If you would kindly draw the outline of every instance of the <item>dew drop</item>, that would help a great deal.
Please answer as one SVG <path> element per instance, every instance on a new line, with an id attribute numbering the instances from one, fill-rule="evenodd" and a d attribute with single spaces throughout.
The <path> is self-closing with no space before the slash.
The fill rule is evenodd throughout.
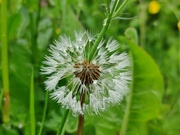
<path id="1" fill-rule="evenodd" d="M 76 103 L 75 99 L 73 102 L 74 103 Z"/>
<path id="2" fill-rule="evenodd" d="M 21 123 L 20 124 L 19 122 L 18 127 L 20 130 L 23 126 L 23 124 Z"/>
<path id="3" fill-rule="evenodd" d="M 81 43 L 82 41 L 81 37 L 79 40 L 78 38 L 78 42 Z"/>
<path id="4" fill-rule="evenodd" d="M 97 84 L 97 82 L 99 81 L 95 80 L 94 79 L 93 84 Z"/>

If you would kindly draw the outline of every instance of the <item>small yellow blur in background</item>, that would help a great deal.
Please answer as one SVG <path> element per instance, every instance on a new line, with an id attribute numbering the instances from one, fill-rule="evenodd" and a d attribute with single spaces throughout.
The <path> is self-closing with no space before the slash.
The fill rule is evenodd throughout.
<path id="1" fill-rule="evenodd" d="M 61 31 L 60 28 L 57 28 L 55 31 L 57 35 L 59 35 Z"/>
<path id="2" fill-rule="evenodd" d="M 177 25 L 179 32 L 180 30 L 180 21 L 178 21 Z"/>
<path id="3" fill-rule="evenodd" d="M 160 5 L 158 1 L 152 0 L 149 4 L 148 10 L 150 14 L 157 14 L 160 10 Z"/>

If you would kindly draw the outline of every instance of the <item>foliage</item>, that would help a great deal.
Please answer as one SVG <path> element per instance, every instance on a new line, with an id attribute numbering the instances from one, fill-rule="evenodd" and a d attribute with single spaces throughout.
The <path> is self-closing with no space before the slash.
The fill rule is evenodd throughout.
<path id="1" fill-rule="evenodd" d="M 148 13 L 148 8 L 150 1 L 133 0 L 128 2 L 123 12 L 122 17 L 131 18 L 136 17 L 132 19 L 127 19 L 113 20 L 104 38 L 112 37 L 118 40 L 121 45 L 121 49 L 127 51 L 132 56 L 133 64 L 133 80 L 132 89 L 129 94 L 124 100 L 122 104 L 109 107 L 108 109 L 99 116 L 91 115 L 93 116 L 85 115 L 84 135 L 119 135 L 120 131 L 124 135 L 156 135 L 178 135 L 180 131 L 179 127 L 180 121 L 179 117 L 180 113 L 180 97 L 179 93 L 180 87 L 179 83 L 180 77 L 180 66 L 179 33 L 177 25 L 180 19 L 180 15 L 178 11 L 180 4 L 175 0 L 158 1 L 161 9 L 155 14 Z M 8 8 L 8 38 L 9 70 L 10 92 L 11 101 L 10 120 L 9 125 L 4 125 L 0 117 L 0 135 L 28 135 L 30 130 L 30 117 L 29 108 L 30 88 L 32 72 L 32 67 L 34 67 L 34 87 L 36 130 L 36 135 L 40 129 L 45 99 L 44 76 L 40 75 L 40 67 L 49 46 L 53 41 L 56 38 L 60 35 L 66 34 L 71 36 L 74 32 L 74 30 L 79 31 L 87 30 L 93 33 L 97 33 L 101 30 L 103 21 L 105 17 L 103 5 L 106 1 L 102 0 L 95 1 L 75 0 L 66 0 L 62 1 L 56 0 L 41 0 L 38 6 L 38 0 L 30 1 L 9 1 Z M 66 109 L 59 105 L 55 102 L 49 99 L 47 113 L 43 130 L 43 135 L 55 135 Z M 72 135 L 76 134 L 78 118 L 72 116 L 70 111 L 64 130 L 64 135 Z M 2 94 L 2 72 L 0 72 L 0 89 Z M 2 46 L 0 39 L 0 49 Z M 2 70 L 2 65 L 0 65 L 0 70 Z M 2 107 L 0 109 L 2 114 Z"/>

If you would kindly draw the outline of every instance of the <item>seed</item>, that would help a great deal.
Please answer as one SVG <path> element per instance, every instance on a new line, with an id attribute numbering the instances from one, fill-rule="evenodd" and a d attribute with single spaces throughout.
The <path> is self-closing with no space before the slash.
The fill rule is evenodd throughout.
<path id="1" fill-rule="evenodd" d="M 83 63 L 76 63 L 74 66 L 75 69 L 77 69 L 77 71 L 74 72 L 75 76 L 80 78 L 80 79 L 82 83 L 83 84 L 87 85 L 92 84 L 94 80 L 98 80 L 100 76 L 100 73 L 99 66 L 96 65 L 92 63 L 90 63 L 85 60 L 84 59 Z M 83 69 L 79 70 L 78 69 L 82 68 Z"/>

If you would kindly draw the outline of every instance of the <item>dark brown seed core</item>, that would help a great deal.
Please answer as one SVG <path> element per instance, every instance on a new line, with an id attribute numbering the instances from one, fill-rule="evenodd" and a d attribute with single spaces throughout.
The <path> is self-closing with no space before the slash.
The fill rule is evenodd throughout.
<path id="1" fill-rule="evenodd" d="M 100 73 L 99 66 L 96 65 L 92 63 L 90 63 L 85 60 L 84 61 L 83 63 L 76 63 L 74 66 L 75 69 L 79 69 L 81 71 L 78 71 L 74 72 L 75 76 L 80 78 L 80 79 L 82 83 L 83 84 L 87 85 L 92 84 L 94 80 L 98 80 L 99 76 L 100 78 Z"/>

